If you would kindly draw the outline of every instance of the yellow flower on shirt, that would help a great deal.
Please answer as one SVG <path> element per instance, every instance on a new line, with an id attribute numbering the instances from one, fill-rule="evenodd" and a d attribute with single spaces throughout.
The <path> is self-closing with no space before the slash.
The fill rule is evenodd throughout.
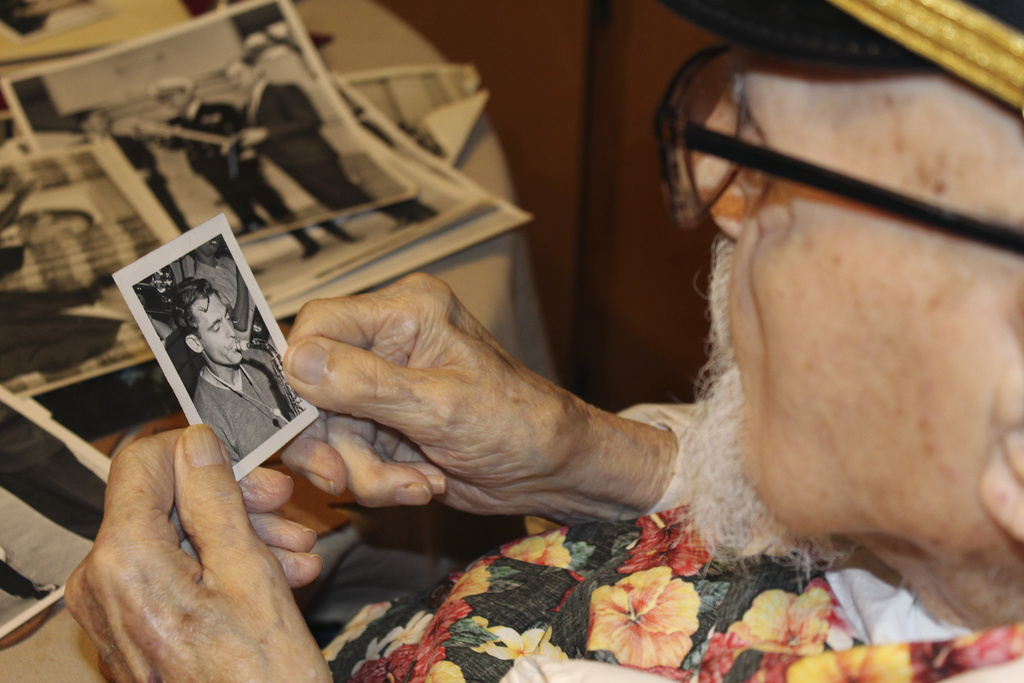
<path id="1" fill-rule="evenodd" d="M 488 627 L 486 619 L 479 617 L 473 617 L 474 621 L 494 635 L 495 639 L 484 643 L 471 649 L 477 652 L 484 653 L 501 660 L 515 660 L 521 657 L 534 654 L 540 654 L 556 660 L 564 660 L 569 657 L 557 646 L 553 645 L 550 641 L 552 634 L 551 627 L 545 630 L 538 628 L 530 629 L 520 634 L 508 627 Z"/>
<path id="2" fill-rule="evenodd" d="M 534 564 L 563 568 L 569 568 L 571 561 L 570 551 L 564 546 L 566 535 L 566 529 L 561 528 L 541 535 L 532 536 L 502 548 L 502 554 L 507 557 Z"/>
<path id="3" fill-rule="evenodd" d="M 605 650 L 611 652 L 619 663 L 646 669 L 657 666 L 678 667 L 691 649 L 692 643 L 690 637 L 698 627 L 698 614 L 700 599 L 692 584 L 679 579 L 673 579 L 669 567 L 661 566 L 627 576 L 613 585 L 599 587 L 592 593 L 590 608 L 590 634 L 588 649 L 592 651 Z"/>
<path id="4" fill-rule="evenodd" d="M 910 683 L 913 679 L 913 670 L 910 657 L 910 650 L 907 644 L 894 644 L 885 646 L 859 647 L 839 652 L 831 651 L 802 659 L 793 664 L 787 672 L 786 683 L 844 683 L 855 680 L 862 683 Z"/>
<path id="5" fill-rule="evenodd" d="M 440 661 L 431 668 L 424 679 L 424 683 L 465 683 L 465 679 L 459 666 L 449 661 Z"/>
<path id="6" fill-rule="evenodd" d="M 486 563 L 478 562 L 469 569 L 458 579 L 453 587 L 448 599 L 451 600 L 463 599 L 468 596 L 476 595 L 486 593 L 490 586 L 491 575 L 489 570 L 490 564 Z"/>
<path id="7" fill-rule="evenodd" d="M 339 634 L 323 651 L 325 657 L 328 661 L 332 661 L 347 643 L 353 641 L 362 635 L 370 624 L 385 614 L 391 605 L 388 601 L 366 605 L 350 620 Z"/>
<path id="8" fill-rule="evenodd" d="M 814 586 L 799 596 L 780 590 L 769 590 L 757 596 L 741 621 L 729 626 L 729 632 L 734 633 L 749 643 L 753 647 L 762 651 L 806 655 L 821 653 L 829 630 L 829 619 L 832 609 L 832 602 L 827 590 Z"/>

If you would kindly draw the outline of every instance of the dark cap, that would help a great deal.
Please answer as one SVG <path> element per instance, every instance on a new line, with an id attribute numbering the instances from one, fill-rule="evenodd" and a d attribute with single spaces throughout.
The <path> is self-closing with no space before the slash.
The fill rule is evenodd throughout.
<path id="1" fill-rule="evenodd" d="M 1024 98 L 1024 0 L 660 0 L 666 6 L 693 23 L 732 42 L 776 56 L 827 65 L 895 69 L 921 69 L 939 65 L 1020 110 Z"/>

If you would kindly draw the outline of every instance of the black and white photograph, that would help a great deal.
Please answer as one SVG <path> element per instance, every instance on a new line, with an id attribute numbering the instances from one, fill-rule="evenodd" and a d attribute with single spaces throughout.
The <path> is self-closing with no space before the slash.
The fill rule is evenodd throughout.
<path id="1" fill-rule="evenodd" d="M 109 15 L 113 9 L 103 0 L 0 0 L 0 32 L 13 41 L 26 41 L 40 39 L 64 31 L 86 25 Z"/>
<path id="2" fill-rule="evenodd" d="M 231 457 L 236 478 L 242 478 L 317 418 L 317 410 L 297 396 L 285 380 L 280 360 L 286 343 L 223 215 L 219 215 L 113 275 L 190 423 L 206 423 L 217 433 Z"/>
<path id="3" fill-rule="evenodd" d="M 282 254 L 272 239 L 243 245 L 247 260 L 256 273 L 270 306 L 279 317 L 294 315 L 309 298 L 350 295 L 375 286 L 527 222 L 531 214 L 476 184 L 446 161 L 424 148 L 419 140 L 393 119 L 391 109 L 377 106 L 338 75 L 338 83 L 362 124 L 389 140 L 395 155 L 420 189 L 417 199 L 352 217 L 345 224 L 348 231 L 360 236 L 363 249 L 327 253 L 304 262 Z M 421 67 L 397 68 L 354 74 L 351 82 L 376 82 L 409 76 L 412 90 L 420 90 L 419 79 L 448 83 L 444 91 L 455 96 L 458 82 L 471 89 L 475 70 L 465 65 L 449 71 L 444 64 Z M 473 131 L 469 144 L 486 144 L 477 137 L 482 124 L 478 116 L 469 116 L 464 123 Z M 452 101 L 437 95 L 440 108 Z M 427 102 L 420 101 L 420 113 L 426 112 Z"/>
<path id="4" fill-rule="evenodd" d="M 102 519 L 106 475 L 109 469 L 109 460 L 98 451 L 52 421 L 40 407 L 0 389 L 0 517 L 4 522 L 0 527 L 0 637 L 5 636 L 59 599 L 69 575 L 91 548 Z"/>
<path id="5" fill-rule="evenodd" d="M 460 225 L 471 224 L 484 217 L 497 213 L 498 200 L 486 192 L 456 183 L 426 168 L 409 164 L 406 171 L 421 181 L 421 192 L 416 201 L 403 208 L 404 215 L 396 214 L 397 206 L 361 214 L 346 221 L 345 226 L 351 232 L 364 237 L 364 248 L 333 252 L 333 259 L 326 255 L 305 261 L 295 256 L 283 257 L 275 251 L 272 241 L 263 241 L 244 245 L 243 249 L 250 264 L 255 270 L 271 307 L 278 316 L 294 315 L 303 301 L 313 296 L 316 288 L 356 268 L 415 245 L 429 236 L 432 249 L 434 236 Z"/>
<path id="6" fill-rule="evenodd" d="M 149 354 L 111 277 L 112 273 L 173 238 L 179 233 L 113 144 L 108 142 L 49 152 L 4 156 L 0 162 L 0 305 L 5 312 L 4 334 L 0 336 L 0 382 L 17 394 L 35 394 L 147 359 Z"/>
<path id="7" fill-rule="evenodd" d="M 452 165 L 457 162 L 468 139 L 483 112 L 489 96 L 488 91 L 480 88 L 480 77 L 475 67 L 469 64 L 441 64 L 414 65 L 340 74 L 336 74 L 336 82 L 352 107 L 374 107 L 425 150 Z"/>
<path id="8" fill-rule="evenodd" d="M 339 218 L 415 197 L 416 186 L 396 168 L 380 162 L 379 149 L 346 109 L 292 5 L 284 0 L 245 3 L 201 16 L 168 29 L 75 58 L 19 72 L 4 79 L 4 93 L 30 144 L 41 149 L 72 145 L 98 137 L 114 139 L 182 232 L 222 212 L 241 242 L 286 231 L 309 256 L 322 246 L 307 231 L 314 226 L 321 240 L 343 243 L 356 241 L 338 222 Z"/>

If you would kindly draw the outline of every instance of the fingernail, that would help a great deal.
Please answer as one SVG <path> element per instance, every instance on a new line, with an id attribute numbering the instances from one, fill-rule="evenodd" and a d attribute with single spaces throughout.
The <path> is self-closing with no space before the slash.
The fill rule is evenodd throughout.
<path id="1" fill-rule="evenodd" d="M 315 553 L 305 553 L 305 556 L 318 561 L 321 567 L 317 572 L 319 575 L 319 571 L 322 571 L 324 563 L 323 558 L 319 555 Z"/>
<path id="2" fill-rule="evenodd" d="M 307 384 L 317 384 L 321 381 L 328 356 L 325 350 L 316 344 L 308 341 L 301 342 L 291 350 L 288 356 L 288 371 L 301 381 Z"/>
<path id="3" fill-rule="evenodd" d="M 208 425 L 194 425 L 186 430 L 182 436 L 184 449 L 190 464 L 194 467 L 203 467 L 218 464 L 227 464 L 229 461 L 214 431 Z"/>
<path id="4" fill-rule="evenodd" d="M 307 474 L 308 480 L 316 487 L 323 492 L 328 493 L 336 497 L 338 494 L 336 490 L 334 482 L 312 473 Z"/>
<path id="5" fill-rule="evenodd" d="M 396 497 L 398 504 L 405 505 L 424 505 L 430 501 L 431 497 L 430 491 L 425 485 L 419 484 L 405 486 L 398 491 Z"/>
<path id="6" fill-rule="evenodd" d="M 442 494 L 446 492 L 447 486 L 447 478 L 443 475 L 435 474 L 433 475 L 427 475 L 431 490 L 437 494 Z"/>
<path id="7" fill-rule="evenodd" d="M 318 539 L 316 532 L 312 529 L 300 523 L 296 522 L 292 520 L 287 520 L 296 530 L 300 531 L 306 535 L 313 535 L 314 542 Z"/>

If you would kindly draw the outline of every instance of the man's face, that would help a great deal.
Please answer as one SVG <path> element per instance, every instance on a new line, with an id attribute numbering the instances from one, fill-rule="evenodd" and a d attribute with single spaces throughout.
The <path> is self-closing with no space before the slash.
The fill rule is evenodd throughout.
<path id="1" fill-rule="evenodd" d="M 226 307 L 217 295 L 206 299 L 200 299 L 193 303 L 192 310 L 196 320 L 198 329 L 196 334 L 189 336 L 197 341 L 203 355 L 213 364 L 224 366 L 237 366 L 241 360 L 241 354 L 235 345 L 237 336 Z"/>
<path id="2" fill-rule="evenodd" d="M 986 466 L 1021 441 L 1024 428 L 1024 261 L 1018 256 L 948 236 L 821 193 L 773 182 L 766 200 L 740 225 L 729 301 L 732 335 L 745 397 L 743 441 L 748 469 L 762 499 L 786 526 L 803 533 L 841 533 L 879 545 L 907 543 L 927 554 L 987 552 L 1005 542 L 981 507 L 978 492 Z M 781 151 L 942 204 L 1008 223 L 1024 225 L 1017 181 L 1024 158 L 1024 137 L 1018 116 L 940 75 L 807 80 L 807 74 L 767 70 L 751 73 L 746 80 L 751 110 L 767 144 Z"/>

